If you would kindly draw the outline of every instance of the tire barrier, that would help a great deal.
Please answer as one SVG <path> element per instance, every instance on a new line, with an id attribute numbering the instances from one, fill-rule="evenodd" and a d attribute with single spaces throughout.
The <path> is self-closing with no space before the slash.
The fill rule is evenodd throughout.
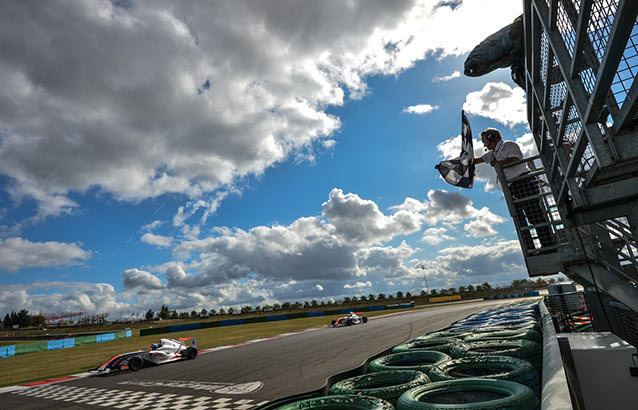
<path id="1" fill-rule="evenodd" d="M 321 311 L 301 312 L 287 314 L 264 316 L 245 318 L 228 319 L 216 321 L 168 326 L 158 327 L 154 327 L 140 330 L 140 336 L 155 335 L 176 332 L 196 330 L 208 328 L 229 326 L 287 320 L 301 318 L 336 315 L 339 314 L 345 314 L 356 311 L 375 311 L 395 309 L 411 308 L 415 307 L 413 303 L 377 306 L 367 306 L 355 309 L 338 309 Z"/>
<path id="2" fill-rule="evenodd" d="M 447 361 L 452 360 L 450 356 L 444 353 L 437 351 L 416 350 L 386 355 L 374 360 L 369 363 L 367 371 L 370 373 L 374 372 L 396 370 L 414 370 L 423 372 L 427 375 L 431 368 Z"/>
<path id="3" fill-rule="evenodd" d="M 464 341 L 468 342 L 494 340 L 517 340 L 521 339 L 528 340 L 538 343 L 542 343 L 542 337 L 541 333 L 533 329 L 524 329 L 522 330 L 503 330 L 474 334 L 465 337 Z"/>
<path id="4" fill-rule="evenodd" d="M 477 356 L 451 360 L 432 367 L 428 374 L 430 378 L 433 382 L 468 378 L 483 378 L 512 381 L 525 385 L 534 391 L 540 397 L 540 383 L 538 374 L 532 364 L 524 360 L 506 356 Z"/>
<path id="5" fill-rule="evenodd" d="M 357 376 L 340 381 L 331 386 L 329 390 L 329 394 L 342 395 L 361 395 L 383 399 L 395 405 L 400 396 L 406 391 L 431 382 L 428 376 L 423 372 L 411 370 L 396 370 L 394 371 L 383 371 Z"/>
<path id="6" fill-rule="evenodd" d="M 326 396 L 308 399 L 295 402 L 278 407 L 279 410 L 335 409 L 358 410 L 394 410 L 394 406 L 390 403 L 382 399 L 370 397 L 354 395 L 335 395 L 331 396 Z"/>
<path id="7" fill-rule="evenodd" d="M 510 381 L 487 379 L 462 379 L 458 380 L 444 381 L 432 383 L 409 390 L 398 399 L 398 410 L 422 410 L 454 409 L 458 410 L 467 409 L 535 410 L 539 408 L 539 401 L 533 391 L 526 386 Z"/>
<path id="8" fill-rule="evenodd" d="M 502 355 L 522 359 L 528 361 L 536 368 L 539 373 L 542 366 L 542 345 L 528 340 L 520 339 L 522 340 L 494 340 L 465 343 L 458 343 L 451 350 L 450 355 L 453 359 L 474 356 L 493 355 Z"/>
<path id="9" fill-rule="evenodd" d="M 7 346 L 0 347 L 0 358 L 4 358 L 19 355 L 44 351 L 62 349 L 92 343 L 98 343 L 110 341 L 123 338 L 127 338 L 132 336 L 132 330 L 125 330 L 119 332 L 69 338 L 44 341 Z"/>
<path id="10" fill-rule="evenodd" d="M 408 351 L 423 350 L 432 350 L 442 352 L 449 355 L 455 344 L 459 343 L 459 340 L 454 338 L 431 338 L 433 339 L 417 340 L 399 345 L 393 348 L 393 353 L 399 353 Z"/>
<path id="11" fill-rule="evenodd" d="M 543 352 L 540 344 L 525 339 L 485 340 L 468 342 L 464 340 L 473 335 L 484 335 L 513 336 L 522 334 L 532 338 L 542 330 L 539 326 L 540 310 L 538 302 L 528 303 L 512 302 L 507 306 L 481 311 L 458 321 L 446 328 L 412 339 L 369 358 L 359 367 L 329 377 L 324 386 L 314 391 L 281 398 L 260 406 L 256 410 L 315 408 L 335 409 L 340 408 L 376 408 L 376 403 L 363 403 L 362 407 L 347 407 L 342 400 L 350 403 L 357 398 L 382 399 L 401 410 L 426 409 L 486 409 L 490 408 L 531 410 L 539 408 L 538 394 L 542 392 L 539 380 Z M 415 369 L 411 366 L 430 366 L 428 374 L 445 380 L 434 381 L 421 371 Z M 378 367 L 395 366 L 407 370 L 385 370 Z M 435 361 L 434 354 L 443 359 L 445 354 L 451 356 L 449 360 Z M 326 397 L 339 397 L 338 402 L 328 401 Z M 421 380 L 416 387 L 407 387 L 416 380 Z M 400 376 L 403 372 L 412 376 Z"/>

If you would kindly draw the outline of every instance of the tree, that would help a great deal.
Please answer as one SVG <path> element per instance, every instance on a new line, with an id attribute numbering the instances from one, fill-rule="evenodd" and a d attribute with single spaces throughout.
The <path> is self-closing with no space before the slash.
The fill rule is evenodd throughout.
<path id="1" fill-rule="evenodd" d="M 351 302 L 351 298 L 349 297 L 344 297 L 343 302 L 343 304 L 349 304 Z"/>
<path id="2" fill-rule="evenodd" d="M 353 297 L 352 297 L 351 301 L 352 303 L 356 303 L 358 302 L 358 298 L 355 296 Z"/>
<path id="3" fill-rule="evenodd" d="M 171 313 L 171 314 L 170 318 L 173 319 L 178 319 L 179 317 L 178 312 L 175 310 L 174 309 Z"/>
<path id="4" fill-rule="evenodd" d="M 199 316 L 197 311 L 193 310 L 190 315 L 192 319 L 193 318 L 197 318 Z"/>
<path id="5" fill-rule="evenodd" d="M 216 315 L 217 311 L 216 313 L 216 309 L 211 309 L 209 313 L 210 316 L 212 316 Z"/>
<path id="6" fill-rule="evenodd" d="M 452 287 L 448 289 L 448 293 L 450 294 L 454 294 L 458 292 L 457 291 L 456 288 Z"/>
<path id="7" fill-rule="evenodd" d="M 189 316 L 188 312 L 180 312 L 179 317 L 181 319 L 188 319 L 189 317 Z"/>
<path id="8" fill-rule="evenodd" d="M 482 282 L 482 288 L 486 290 L 491 290 L 492 288 L 492 287 L 488 282 L 484 282 L 483 284 Z"/>
<path id="9" fill-rule="evenodd" d="M 13 323 L 12 322 L 10 315 L 7 313 L 3 321 L 3 326 L 6 328 L 11 328 Z"/>
<path id="10" fill-rule="evenodd" d="M 291 309 L 291 303 L 289 302 L 284 302 L 282 305 L 282 310 L 287 310 Z"/>
<path id="11" fill-rule="evenodd" d="M 388 294 L 387 299 L 394 299 L 394 296 L 392 294 Z"/>
<path id="12" fill-rule="evenodd" d="M 252 310 L 252 306 L 244 306 L 241 308 L 241 312 L 242 314 L 244 313 L 248 313 Z"/>
<path id="13" fill-rule="evenodd" d="M 420 295 L 422 296 L 426 296 L 427 294 L 426 290 L 421 290 Z"/>
<path id="14" fill-rule="evenodd" d="M 44 317 L 45 316 L 40 315 L 30 316 L 30 324 L 31 326 L 42 327 L 46 327 L 46 321 Z"/>
<path id="15" fill-rule="evenodd" d="M 163 304 L 159 313 L 158 312 L 158 317 L 161 319 L 165 320 L 169 318 L 170 312 L 167 306 Z"/>
<path id="16" fill-rule="evenodd" d="M 474 286 L 472 285 L 468 285 L 467 290 L 470 293 L 474 292 L 475 290 Z"/>
<path id="17" fill-rule="evenodd" d="M 361 301 L 363 302 L 367 301 L 367 297 L 364 295 L 363 294 L 360 298 Z"/>
<path id="18" fill-rule="evenodd" d="M 412 294 L 409 292 L 407 292 L 405 296 L 407 298 L 412 298 Z"/>
<path id="19" fill-rule="evenodd" d="M 375 296 L 374 294 L 370 294 L 369 293 L 368 298 L 370 301 L 374 301 L 375 300 Z"/>
<path id="20" fill-rule="evenodd" d="M 224 309 L 222 307 L 220 310 L 220 315 L 225 315 L 226 313 Z"/>
<path id="21" fill-rule="evenodd" d="M 396 294 L 396 298 L 398 299 L 402 299 L 404 296 L 402 291 L 398 291 Z"/>
<path id="22" fill-rule="evenodd" d="M 281 309 L 281 305 L 278 303 L 274 303 L 273 305 L 273 309 L 275 310 L 279 310 Z"/>
<path id="23" fill-rule="evenodd" d="M 466 293 L 467 291 L 466 287 L 464 286 L 459 286 L 458 290 L 460 294 L 461 293 Z"/>
<path id="24" fill-rule="evenodd" d="M 154 313 L 152 309 L 150 309 L 146 312 L 145 317 L 147 321 L 149 321 L 153 320 L 154 316 Z"/>
<path id="25" fill-rule="evenodd" d="M 229 307 L 228 310 L 228 314 L 231 315 L 233 314 L 234 310 L 232 307 Z"/>
<path id="26" fill-rule="evenodd" d="M 430 292 L 431 295 L 437 295 L 438 293 L 437 289 L 432 289 Z"/>
<path id="27" fill-rule="evenodd" d="M 203 308 L 200 313 L 200 317 L 206 317 L 208 316 L 208 312 L 207 309 Z"/>
<path id="28" fill-rule="evenodd" d="M 314 298 L 311 302 L 311 306 L 313 307 L 317 307 L 318 305 L 318 301 L 315 299 Z"/>
<path id="29" fill-rule="evenodd" d="M 378 298 L 379 300 L 383 300 L 386 299 L 386 295 L 383 293 L 379 293 Z"/>
<path id="30" fill-rule="evenodd" d="M 303 309 L 304 307 L 304 309 L 308 309 L 310 307 L 310 303 L 308 301 L 304 301 Z"/>

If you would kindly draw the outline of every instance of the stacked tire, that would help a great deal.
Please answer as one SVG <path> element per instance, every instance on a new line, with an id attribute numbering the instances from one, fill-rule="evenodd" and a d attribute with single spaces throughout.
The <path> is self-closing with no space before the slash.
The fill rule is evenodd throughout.
<path id="1" fill-rule="evenodd" d="M 447 328 L 418 337 L 406 343 L 395 346 L 390 354 L 372 360 L 368 365 L 365 374 L 339 381 L 329 388 L 329 396 L 308 399 L 278 407 L 285 410 L 308 409 L 359 409 L 392 410 L 447 409 L 492 409 L 535 410 L 539 408 L 539 399 L 541 391 L 540 378 L 542 362 L 542 336 L 538 308 L 527 304 L 512 304 L 503 308 L 490 309 L 474 314 L 456 322 Z"/>

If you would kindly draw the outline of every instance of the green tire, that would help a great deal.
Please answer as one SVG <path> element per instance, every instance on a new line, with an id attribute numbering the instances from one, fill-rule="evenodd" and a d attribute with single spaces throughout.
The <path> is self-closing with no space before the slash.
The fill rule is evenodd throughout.
<path id="1" fill-rule="evenodd" d="M 542 342 L 542 337 L 541 333 L 533 329 L 525 329 L 523 330 L 502 330 L 469 335 L 465 337 L 464 341 L 468 342 L 494 340 L 516 340 L 523 339 L 532 341 L 538 343 Z"/>
<path id="2" fill-rule="evenodd" d="M 409 390 L 398 399 L 398 410 L 484 410 L 488 409 L 511 410 L 536 410 L 539 406 L 539 400 L 531 389 L 518 383 L 501 380 L 470 378 L 432 383 Z"/>
<path id="3" fill-rule="evenodd" d="M 390 403 L 382 399 L 357 395 L 336 395 L 332 396 L 327 396 L 303 400 L 288 404 L 277 408 L 279 410 L 318 409 L 326 409 L 367 410 L 394 410 L 394 406 Z"/>
<path id="4" fill-rule="evenodd" d="M 368 372 L 374 372 L 394 370 L 415 370 L 423 372 L 427 374 L 433 366 L 437 366 L 451 359 L 451 357 L 443 352 L 423 350 L 409 351 L 387 355 L 376 359 L 369 363 L 368 368 Z"/>
<path id="5" fill-rule="evenodd" d="M 399 345 L 393 348 L 392 352 L 395 353 L 418 350 L 433 350 L 449 354 L 454 345 L 458 343 L 460 339 L 449 337 L 444 338 L 434 338 L 422 340 L 414 340 L 414 341 Z"/>
<path id="6" fill-rule="evenodd" d="M 528 340 L 521 339 L 519 340 L 494 340 L 458 343 L 454 346 L 450 352 L 450 356 L 454 359 L 466 357 L 482 356 L 487 355 L 499 355 L 512 357 L 522 359 L 532 363 L 538 371 L 542 365 L 542 345 Z"/>
<path id="7" fill-rule="evenodd" d="M 538 373 L 531 363 L 525 360 L 506 356 L 477 356 L 451 360 L 432 367 L 428 375 L 433 382 L 469 378 L 483 378 L 512 381 L 525 385 L 531 389 L 538 395 L 540 392 L 540 385 Z"/>
<path id="8" fill-rule="evenodd" d="M 398 370 L 394 371 L 386 371 L 371 373 L 346 379 L 338 382 L 329 388 L 329 394 L 340 395 L 357 394 L 387 400 L 394 405 L 403 392 L 430 382 L 428 376 L 423 372 L 411 370 Z"/>

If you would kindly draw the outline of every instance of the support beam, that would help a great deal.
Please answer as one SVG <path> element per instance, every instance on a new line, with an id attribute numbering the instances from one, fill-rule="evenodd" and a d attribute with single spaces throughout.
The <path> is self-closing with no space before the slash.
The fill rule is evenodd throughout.
<path id="1" fill-rule="evenodd" d="M 586 113 L 582 118 L 586 124 L 597 122 L 599 117 L 607 95 L 609 91 L 621 59 L 625 50 L 625 47 L 633 29 L 638 13 L 638 8 L 634 0 L 619 0 L 607 43 L 603 57 L 597 75 L 593 93 L 592 93 Z"/>
<path id="2" fill-rule="evenodd" d="M 612 131 L 614 135 L 629 127 L 633 121 L 638 109 L 638 78 L 634 77 L 631 88 L 626 96 L 621 109 L 618 114 L 614 119 L 614 123 L 612 127 Z"/>
<path id="3" fill-rule="evenodd" d="M 576 34 L 574 50 L 572 62 L 570 69 L 570 78 L 575 79 L 578 75 L 583 60 L 583 56 L 586 42 L 590 42 L 587 36 L 587 30 L 593 2 L 592 0 L 581 0 L 579 10 L 578 21 L 576 27 Z"/>

